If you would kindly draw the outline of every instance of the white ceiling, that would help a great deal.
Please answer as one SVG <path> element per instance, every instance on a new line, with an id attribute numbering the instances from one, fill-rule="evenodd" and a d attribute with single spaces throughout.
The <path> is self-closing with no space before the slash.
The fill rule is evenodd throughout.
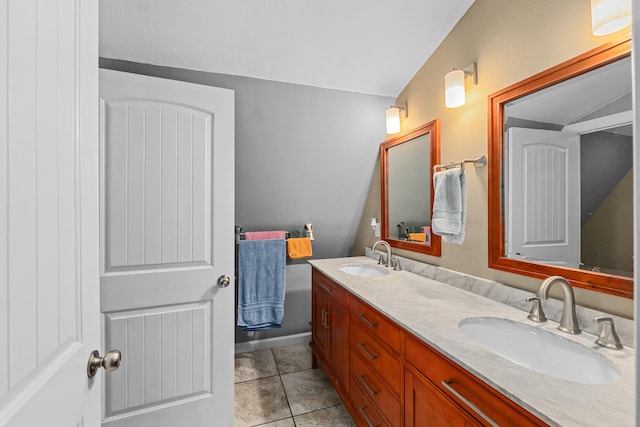
<path id="1" fill-rule="evenodd" d="M 364 93 L 396 97 L 425 62 L 470 6 L 474 0 L 187 0 L 100 0 L 100 56 L 152 64 L 249 77 Z"/>
<path id="2" fill-rule="evenodd" d="M 628 57 L 515 100 L 506 105 L 505 113 L 508 122 L 514 118 L 558 126 L 556 130 L 571 131 L 582 133 L 599 130 L 631 137 L 633 133 L 632 80 L 632 70 L 631 59 Z"/>
<path id="3" fill-rule="evenodd" d="M 631 58 L 627 58 L 608 65 L 518 99 L 507 104 L 505 115 L 529 120 L 560 125 L 567 125 L 621 111 L 631 110 L 632 74 Z"/>

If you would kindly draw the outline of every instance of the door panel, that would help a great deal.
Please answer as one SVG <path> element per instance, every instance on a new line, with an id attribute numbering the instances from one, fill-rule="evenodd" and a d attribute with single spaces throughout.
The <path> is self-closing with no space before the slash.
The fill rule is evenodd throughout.
<path id="1" fill-rule="evenodd" d="M 0 362 L 0 426 L 46 426 L 97 425 L 100 419 L 101 373 L 91 381 L 87 375 L 87 362 L 91 351 L 100 348 L 98 261 L 98 197 L 97 44 L 97 1 L 57 0 L 30 0 L 26 1 L 1 1 L 0 70 L 0 218 Z"/>
<path id="2" fill-rule="evenodd" d="M 233 356 L 234 288 L 219 288 L 216 281 L 223 274 L 232 275 L 234 266 L 233 185 L 233 91 L 107 70 L 100 70 L 100 90 L 102 118 L 101 150 L 102 204 L 102 241 L 101 310 L 104 314 L 104 337 L 106 345 L 123 351 L 122 367 L 106 383 L 104 423 L 110 426 L 133 426 L 172 422 L 184 425 L 233 424 Z"/>
<path id="3" fill-rule="evenodd" d="M 106 130 L 109 140 L 105 153 L 107 171 L 121 171 L 125 173 L 107 173 L 105 186 L 106 226 L 106 270 L 113 271 L 120 267 L 130 267 L 195 262 L 210 264 L 211 232 L 210 222 L 211 202 L 211 131 L 212 119 L 210 114 L 183 106 L 151 102 L 144 103 L 134 99 L 105 104 Z"/>
<path id="4" fill-rule="evenodd" d="M 580 168 L 579 135 L 575 133 L 523 128 L 510 128 L 508 132 L 509 156 L 510 161 L 507 196 L 508 205 L 507 220 L 507 253 L 509 257 L 535 262 L 578 268 L 580 260 Z"/>
<path id="5" fill-rule="evenodd" d="M 105 397 L 105 416 L 109 417 L 163 401 L 182 399 L 211 393 L 210 373 L 211 355 L 209 350 L 211 346 L 209 328 L 211 321 L 210 303 L 196 303 L 111 314 L 105 316 L 106 347 L 117 348 L 127 355 L 127 370 L 118 370 L 106 378 L 106 388 L 109 393 Z"/>

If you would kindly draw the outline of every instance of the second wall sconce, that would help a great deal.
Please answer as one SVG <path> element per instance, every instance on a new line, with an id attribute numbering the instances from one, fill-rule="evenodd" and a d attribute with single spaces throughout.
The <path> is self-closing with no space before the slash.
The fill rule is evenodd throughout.
<path id="1" fill-rule="evenodd" d="M 592 33 L 596 36 L 600 36 L 610 34 L 631 25 L 631 0 L 591 0 Z"/>
<path id="2" fill-rule="evenodd" d="M 465 104 L 465 91 L 470 87 L 477 84 L 477 72 L 476 63 L 473 63 L 462 69 L 455 69 L 445 75 L 445 106 L 448 108 L 454 108 L 459 107 Z"/>
<path id="3" fill-rule="evenodd" d="M 406 102 L 403 106 L 398 106 L 394 105 L 390 107 L 386 110 L 386 134 L 395 134 L 400 132 L 400 112 L 403 111 L 404 113 L 404 118 L 408 118 L 408 107 Z"/>

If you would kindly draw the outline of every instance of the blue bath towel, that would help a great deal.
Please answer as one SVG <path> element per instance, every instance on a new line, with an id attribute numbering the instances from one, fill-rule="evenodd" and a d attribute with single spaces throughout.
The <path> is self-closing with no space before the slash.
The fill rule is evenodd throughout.
<path id="1" fill-rule="evenodd" d="M 462 173 L 460 168 L 456 168 L 435 173 L 433 177 L 434 185 L 434 199 L 432 221 L 431 225 L 433 233 L 441 236 L 443 241 L 458 244 L 463 244 L 465 233 L 466 207 L 466 176 Z"/>
<path id="2" fill-rule="evenodd" d="M 285 248 L 286 244 L 284 239 L 276 240 L 240 240 L 239 245 L 238 325 L 243 331 L 252 331 L 264 329 L 281 327 L 284 315 L 286 252 Z"/>

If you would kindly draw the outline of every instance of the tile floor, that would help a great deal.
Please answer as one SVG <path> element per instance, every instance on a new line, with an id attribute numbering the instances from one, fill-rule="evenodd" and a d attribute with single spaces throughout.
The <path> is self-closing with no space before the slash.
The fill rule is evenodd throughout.
<path id="1" fill-rule="evenodd" d="M 329 427 L 356 426 L 332 385 L 321 368 L 311 370 L 311 351 L 307 343 L 251 352 L 235 354 L 235 427 L 248 427 L 252 426 L 271 427 Z"/>

